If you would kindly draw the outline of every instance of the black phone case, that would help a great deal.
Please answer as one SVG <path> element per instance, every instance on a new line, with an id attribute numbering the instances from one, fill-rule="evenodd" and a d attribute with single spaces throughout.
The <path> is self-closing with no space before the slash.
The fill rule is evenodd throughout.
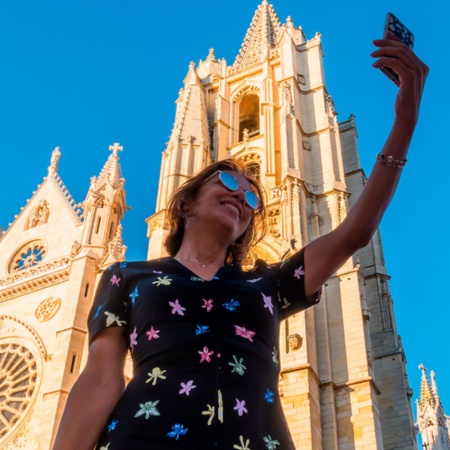
<path id="1" fill-rule="evenodd" d="M 392 13 L 387 13 L 385 24 L 383 36 L 384 38 L 389 30 L 397 37 L 406 45 L 413 50 L 414 44 L 414 36 L 410 30 Z M 381 68 L 382 72 L 386 74 L 396 85 L 399 85 L 399 77 L 392 69 L 383 67 Z"/>

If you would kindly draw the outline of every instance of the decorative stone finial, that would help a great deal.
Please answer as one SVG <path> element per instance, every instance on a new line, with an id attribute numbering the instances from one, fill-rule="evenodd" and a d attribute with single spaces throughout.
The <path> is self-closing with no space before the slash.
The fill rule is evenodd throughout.
<path id="1" fill-rule="evenodd" d="M 123 146 L 119 146 L 121 145 L 118 143 L 114 143 L 114 144 L 109 146 L 109 150 L 113 152 L 113 155 L 117 157 L 118 156 L 118 152 L 123 150 Z"/>
<path id="2" fill-rule="evenodd" d="M 59 159 L 61 155 L 60 149 L 57 145 L 53 151 L 51 157 L 50 165 L 48 169 L 48 172 L 49 176 L 54 174 L 57 172 Z"/>

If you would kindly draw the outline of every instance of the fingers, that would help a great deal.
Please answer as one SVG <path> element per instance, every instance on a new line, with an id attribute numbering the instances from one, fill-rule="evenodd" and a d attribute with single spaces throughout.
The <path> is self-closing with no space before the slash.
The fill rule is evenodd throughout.
<path id="1" fill-rule="evenodd" d="M 424 80 L 428 73 L 428 68 L 409 47 L 404 44 L 392 33 L 388 32 L 385 39 L 374 40 L 374 45 L 380 48 L 372 52 L 371 56 L 378 59 L 374 62 L 373 67 L 378 68 L 388 67 L 395 71 L 400 76 L 400 82 L 418 77 Z"/>

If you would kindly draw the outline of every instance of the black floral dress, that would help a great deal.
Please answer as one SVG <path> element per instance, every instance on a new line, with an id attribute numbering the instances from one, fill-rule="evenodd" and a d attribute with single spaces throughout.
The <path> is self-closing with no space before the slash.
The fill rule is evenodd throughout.
<path id="1" fill-rule="evenodd" d="M 252 270 L 244 272 L 239 265 L 224 265 L 210 281 L 203 280 L 173 258 L 168 257 L 150 261 L 117 263 L 108 268 L 102 276 L 89 319 L 90 340 L 105 327 L 122 327 L 133 358 L 134 375 L 111 415 L 97 445 L 100 450 L 168 450 L 172 449 L 207 450 L 219 449 L 228 450 L 283 450 L 294 449 L 278 395 L 279 366 L 279 325 L 281 320 L 318 302 L 319 292 L 309 301 L 304 294 L 304 264 L 302 251 L 280 264 L 268 265 L 259 260 Z"/>

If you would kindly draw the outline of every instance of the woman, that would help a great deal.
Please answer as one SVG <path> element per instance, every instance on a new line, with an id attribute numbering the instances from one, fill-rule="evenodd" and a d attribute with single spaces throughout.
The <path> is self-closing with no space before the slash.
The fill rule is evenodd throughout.
<path id="1" fill-rule="evenodd" d="M 241 449 L 294 449 L 279 401 L 277 387 L 279 369 L 278 348 L 278 327 L 281 320 L 318 302 L 321 286 L 354 252 L 368 243 L 395 191 L 418 117 L 419 107 L 428 68 L 404 45 L 389 33 L 386 39 L 373 41 L 378 48 L 372 55 L 376 60 L 374 68 L 389 67 L 400 76 L 400 86 L 395 105 L 395 119 L 391 132 L 360 197 L 340 226 L 328 234 L 317 239 L 283 263 L 269 266 L 260 260 L 251 271 L 243 272 L 240 265 L 249 248 L 257 239 L 257 222 L 263 219 L 264 209 L 259 185 L 243 167 L 230 160 L 221 161 L 209 167 L 192 179 L 173 197 L 168 208 L 171 231 L 166 244 L 170 257 L 152 261 L 114 264 L 103 274 L 89 319 L 90 347 L 87 365 L 70 393 L 54 449 L 90 449 L 96 444 L 98 449 Z M 129 348 L 133 356 L 134 376 L 124 392 L 123 372 L 125 357 Z"/>

